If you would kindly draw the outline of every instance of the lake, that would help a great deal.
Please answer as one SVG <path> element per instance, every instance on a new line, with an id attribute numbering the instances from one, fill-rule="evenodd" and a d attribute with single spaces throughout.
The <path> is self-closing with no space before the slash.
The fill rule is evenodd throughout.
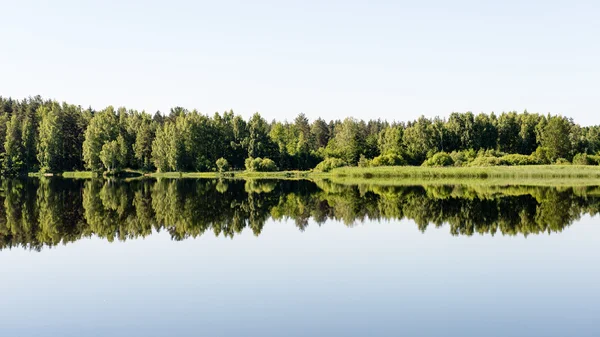
<path id="1" fill-rule="evenodd" d="M 600 269 L 597 264 L 600 258 L 600 187 L 495 186 L 482 184 L 409 186 L 347 185 L 327 181 L 171 179 L 119 181 L 118 180 L 33 179 L 1 181 L 0 205 L 0 257 L 2 296 L 0 323 L 5 336 L 600 336 Z"/>

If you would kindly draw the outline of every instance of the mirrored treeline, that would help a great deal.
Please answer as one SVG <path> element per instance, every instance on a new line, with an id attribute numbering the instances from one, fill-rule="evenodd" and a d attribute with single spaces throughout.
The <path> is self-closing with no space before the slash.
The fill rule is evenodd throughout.
<path id="1" fill-rule="evenodd" d="M 508 235 L 526 235 L 549 233 L 559 233 L 585 214 L 596 215 L 600 210 L 600 187 L 571 187 L 448 185 L 404 186 L 342 185 L 328 181 L 286 180 L 151 179 L 130 181 L 112 180 L 84 180 L 53 178 L 2 180 L 0 198 L 0 249 L 19 247 L 35 250 L 67 243 L 94 236 L 110 241 L 131 239 L 148 236 L 157 231 L 167 231 L 173 240 L 193 239 L 210 231 L 213 235 L 233 238 L 247 228 L 259 236 L 268 220 L 292 220 L 302 232 L 311 222 L 320 226 L 330 220 L 340 221 L 349 226 L 371 220 L 412 220 L 423 233 L 430 226 L 440 227 L 447 225 L 451 235 L 497 234 Z"/>

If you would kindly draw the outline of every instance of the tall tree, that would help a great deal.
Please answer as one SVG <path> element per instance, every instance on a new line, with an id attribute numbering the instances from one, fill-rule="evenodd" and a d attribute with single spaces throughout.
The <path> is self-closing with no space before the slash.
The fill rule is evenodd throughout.
<path id="1" fill-rule="evenodd" d="M 50 108 L 46 106 L 41 107 L 39 111 L 41 118 L 39 129 L 39 141 L 37 151 L 37 158 L 40 164 L 40 170 L 43 172 L 58 172 L 63 169 L 64 155 L 63 124 L 62 111 L 60 105 L 56 104 L 52 104 Z"/>
<path id="2" fill-rule="evenodd" d="M 541 145 L 547 149 L 547 153 L 550 160 L 554 161 L 559 158 L 565 158 L 570 159 L 572 156 L 571 150 L 572 146 L 570 138 L 570 134 L 572 125 L 572 121 L 562 116 L 552 116 L 547 118 L 547 123 L 544 128 L 542 134 Z"/>
<path id="3" fill-rule="evenodd" d="M 103 168 L 103 164 L 99 154 L 105 144 L 116 139 L 119 133 L 118 120 L 113 107 L 109 105 L 109 107 L 95 115 L 91 120 L 85 134 L 85 140 L 83 143 L 83 157 L 87 168 L 91 170 L 99 170 Z"/>
<path id="4" fill-rule="evenodd" d="M 17 114 L 13 114 L 7 127 L 6 138 L 4 145 L 5 151 L 5 156 L 3 165 L 4 173 L 10 175 L 23 173 L 27 169 L 23 161 L 22 132 L 22 122 Z"/>
<path id="5" fill-rule="evenodd" d="M 498 133 L 498 149 L 503 152 L 510 153 L 518 153 L 521 141 L 519 136 L 521 129 L 520 125 L 518 121 L 518 117 L 516 112 L 510 112 L 508 113 L 502 113 L 498 119 L 498 125 L 497 123 Z"/>
<path id="6" fill-rule="evenodd" d="M 328 145 L 328 153 L 332 156 L 339 157 L 349 164 L 355 165 L 363 153 L 365 141 L 357 120 L 350 118 L 346 118 L 336 129 L 335 136 L 330 141 Z"/>
<path id="7" fill-rule="evenodd" d="M 433 128 L 433 123 L 428 119 L 422 116 L 405 130 L 403 138 L 406 148 L 406 152 L 413 164 L 420 165 L 426 158 L 428 153 L 433 152 L 437 152 L 436 141 L 438 137 Z"/>

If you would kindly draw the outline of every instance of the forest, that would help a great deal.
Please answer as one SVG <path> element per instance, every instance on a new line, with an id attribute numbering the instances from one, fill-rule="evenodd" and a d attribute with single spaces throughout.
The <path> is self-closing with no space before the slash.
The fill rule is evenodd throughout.
<path id="1" fill-rule="evenodd" d="M 208 172 L 241 170 L 256 171 L 310 170 L 325 172 L 341 166 L 358 166 L 365 167 L 406 165 L 421 166 L 457 166 L 536 165 L 560 164 L 595 165 L 600 164 L 600 126 L 580 126 L 566 116 L 525 112 L 479 113 L 452 113 L 446 118 L 427 118 L 423 116 L 413 121 L 358 120 L 353 118 L 327 121 L 322 118 L 311 121 L 302 113 L 292 121 L 266 121 L 258 112 L 247 120 L 231 111 L 209 115 L 175 106 L 167 113 L 150 113 L 111 106 L 100 110 L 44 99 L 39 96 L 19 100 L 0 96 L 0 171 L 5 177 L 37 172 L 54 173 L 85 170 L 115 172 L 127 169 L 145 172 Z"/>
<path id="2" fill-rule="evenodd" d="M 594 216 L 600 214 L 600 191 L 598 187 L 488 186 L 472 185 L 376 186 L 352 186 L 336 184 L 326 180 L 317 181 L 297 180 L 139 179 L 128 181 L 113 179 L 67 179 L 43 177 L 39 179 L 3 179 L 0 185 L 0 250 L 20 247 L 36 250 L 68 243 L 95 236 L 109 241 L 134 239 L 149 236 L 159 231 L 166 231 L 172 239 L 177 241 L 200 236 L 206 233 L 233 238 L 247 229 L 257 236 L 261 234 L 267 222 L 288 220 L 302 232 L 310 225 L 324 226 L 328 221 L 339 221 L 350 227 L 366 221 L 383 221 L 409 219 L 423 232 L 432 226 L 439 228 L 446 224 L 450 234 L 456 236 L 469 236 L 479 234 L 523 236 L 561 232 L 586 214 Z"/>

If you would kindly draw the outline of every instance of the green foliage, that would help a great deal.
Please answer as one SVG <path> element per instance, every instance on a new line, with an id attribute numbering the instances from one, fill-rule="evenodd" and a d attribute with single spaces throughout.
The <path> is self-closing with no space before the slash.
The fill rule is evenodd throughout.
<path id="1" fill-rule="evenodd" d="M 417 165 L 423 162 L 427 158 L 427 153 L 431 151 L 436 152 L 438 149 L 436 145 L 438 139 L 443 139 L 443 130 L 436 129 L 431 121 L 422 116 L 404 131 L 404 144 L 406 148 L 406 152 L 410 159 L 411 163 Z"/>
<path id="2" fill-rule="evenodd" d="M 481 167 L 496 166 L 503 165 L 504 163 L 502 159 L 497 157 L 487 156 L 480 156 L 473 160 L 469 165 L 471 167 Z"/>
<path id="3" fill-rule="evenodd" d="M 452 156 L 445 152 L 439 152 L 434 155 L 423 163 L 423 166 L 434 167 L 440 167 L 453 166 L 455 163 L 452 157 Z"/>
<path id="4" fill-rule="evenodd" d="M 318 164 L 314 169 L 315 171 L 320 172 L 330 172 L 332 169 L 342 167 L 346 165 L 346 164 L 342 159 L 336 158 L 327 158 Z"/>
<path id="5" fill-rule="evenodd" d="M 395 154 L 387 154 L 385 155 L 381 155 L 374 158 L 371 162 L 371 166 L 377 167 L 380 166 L 395 166 L 406 165 L 406 163 L 403 158 L 399 155 Z"/>
<path id="6" fill-rule="evenodd" d="M 229 170 L 229 164 L 227 160 L 224 158 L 222 157 L 218 159 L 217 158 L 216 165 L 219 172 L 224 172 L 228 170 Z"/>
<path id="7" fill-rule="evenodd" d="M 153 168 L 152 157 L 152 145 L 154 138 L 155 140 L 156 127 L 150 118 L 149 115 L 143 114 L 136 133 L 134 146 L 133 144 L 134 157 L 137 162 L 138 167 L 145 170 L 150 170 Z"/>
<path id="8" fill-rule="evenodd" d="M 510 154 L 508 155 L 503 156 L 499 159 L 501 159 L 503 165 L 513 166 L 520 165 L 539 165 L 543 164 L 536 158 L 537 157 L 532 155 L 526 156 L 528 155 L 514 154 Z"/>
<path id="9" fill-rule="evenodd" d="M 403 145 L 403 137 L 404 129 L 400 126 L 391 126 L 393 127 L 386 128 L 379 133 L 378 142 L 378 146 L 381 154 L 400 154 L 404 152 Z"/>
<path id="10" fill-rule="evenodd" d="M 569 136 L 572 129 L 572 121 L 564 117 L 556 116 L 548 118 L 547 123 L 543 129 L 541 137 L 541 145 L 548 150 L 547 151 L 548 159 L 552 162 L 559 158 L 572 158 L 571 149 L 572 151 L 572 144 Z"/>
<path id="11" fill-rule="evenodd" d="M 122 168 L 123 156 L 118 141 L 114 140 L 104 144 L 101 151 L 99 156 L 105 168 L 109 171 L 114 171 L 118 170 Z"/>
<path id="12" fill-rule="evenodd" d="M 248 123 L 248 131 L 249 133 L 247 141 L 248 147 L 248 157 L 262 157 L 275 155 L 276 150 L 276 146 L 269 136 L 270 128 L 269 124 L 257 113 L 255 113 Z"/>
<path id="13" fill-rule="evenodd" d="M 43 172 L 59 172 L 62 168 L 62 160 L 64 159 L 63 136 L 62 128 L 63 124 L 62 112 L 59 105 L 54 104 L 50 109 L 47 107 L 42 107 L 38 110 L 41 116 L 41 121 L 39 129 L 39 141 L 38 145 L 37 158 L 40 164 L 40 170 Z"/>
<path id="14" fill-rule="evenodd" d="M 532 157 L 534 157 L 539 163 L 544 164 L 548 164 L 552 163 L 548 153 L 548 149 L 544 147 L 540 146 L 539 146 L 533 154 L 532 152 Z"/>
<path id="15" fill-rule="evenodd" d="M 588 158 L 592 165 L 600 165 L 600 155 L 588 155 Z"/>
<path id="16" fill-rule="evenodd" d="M 95 171 L 103 169 L 103 163 L 100 157 L 100 154 L 105 144 L 117 139 L 118 133 L 118 120 L 113 107 L 111 106 L 103 111 L 98 113 L 92 118 L 88 127 L 85 133 L 85 140 L 83 143 L 83 158 L 87 168 Z"/>
<path id="17" fill-rule="evenodd" d="M 472 162 L 477 156 L 477 152 L 474 151 L 476 150 L 471 149 L 470 150 L 462 151 L 454 151 L 450 153 L 450 156 L 455 166 L 459 167 L 466 166 Z"/>
<path id="18" fill-rule="evenodd" d="M 519 118 L 516 112 L 502 113 L 498 119 L 497 127 L 498 129 L 498 149 L 503 152 L 508 153 L 519 153 L 519 149 L 521 141 L 520 133 L 521 129 L 519 122 Z"/>
<path id="19" fill-rule="evenodd" d="M 268 158 L 254 158 L 248 157 L 245 162 L 246 170 L 253 172 L 273 172 L 278 170 L 278 169 L 274 161 Z"/>
<path id="20" fill-rule="evenodd" d="M 232 169 L 244 169 L 246 158 L 270 158 L 280 170 L 308 170 L 327 158 L 336 158 L 349 165 L 370 166 L 374 160 L 375 165 L 390 165 L 395 155 L 412 165 L 435 165 L 433 157 L 439 152 L 446 152 L 455 166 L 486 165 L 525 165 L 555 163 L 558 158 L 572 159 L 575 154 L 587 154 L 576 161 L 598 163 L 592 156 L 600 150 L 600 126 L 579 126 L 567 117 L 529 113 L 505 112 L 497 118 L 495 114 L 452 113 L 447 119 L 421 117 L 417 120 L 392 124 L 379 120 L 366 121 L 350 118 L 328 121 L 319 118 L 311 123 L 304 114 L 300 114 L 292 121 L 268 122 L 256 112 L 248 121 L 230 111 L 210 116 L 175 106 L 166 116 L 158 112 L 154 115 L 122 108 L 115 109 L 110 106 L 100 112 L 36 97 L 19 100 L 0 97 L 0 172 L 4 175 L 21 175 L 30 172 L 57 172 L 89 170 L 98 171 L 107 169 L 106 162 L 113 169 L 130 169 L 138 171 L 181 172 L 212 172 L 217 170 L 216 160 L 224 158 Z M 113 140 L 117 143 L 118 155 L 113 156 Z M 101 153 L 105 145 L 110 143 L 102 157 Z"/>
<path id="21" fill-rule="evenodd" d="M 360 127 L 357 120 L 350 118 L 346 118 L 336 129 L 334 138 L 329 143 L 327 149 L 329 156 L 339 158 L 348 163 L 354 165 L 356 165 L 365 148 L 365 139 L 361 135 Z"/>
<path id="22" fill-rule="evenodd" d="M 571 165 L 571 161 L 570 163 L 567 159 L 563 158 L 558 158 L 555 163 L 557 165 Z"/>
<path id="23" fill-rule="evenodd" d="M 21 121 L 17 115 L 13 114 L 11 119 L 7 126 L 6 139 L 4 144 L 5 152 L 3 167 L 3 173 L 6 175 L 14 175 L 21 174 L 26 168 L 23 161 L 24 152 L 23 154 L 21 127 Z"/>
<path id="24" fill-rule="evenodd" d="M 588 158 L 587 154 L 579 153 L 573 157 L 572 164 L 575 165 L 591 165 L 591 161 Z"/>
<path id="25" fill-rule="evenodd" d="M 367 167 L 371 166 L 371 161 L 367 159 L 364 155 L 361 155 L 359 160 L 358 163 L 358 167 Z"/>
<path id="26" fill-rule="evenodd" d="M 575 165 L 599 165 L 600 163 L 600 156 L 596 155 L 590 155 L 583 153 L 577 153 L 573 158 L 572 163 Z"/>

